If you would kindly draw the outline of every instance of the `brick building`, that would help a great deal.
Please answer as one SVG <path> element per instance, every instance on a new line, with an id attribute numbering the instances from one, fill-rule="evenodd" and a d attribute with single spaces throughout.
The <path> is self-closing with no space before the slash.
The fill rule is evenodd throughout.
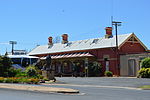
<path id="1" fill-rule="evenodd" d="M 121 75 L 121 68 L 124 68 L 123 64 L 119 64 L 122 62 L 120 58 L 120 56 L 124 55 L 133 54 L 138 54 L 147 53 L 147 47 L 138 39 L 134 33 L 118 35 L 118 50 L 116 47 L 116 36 L 113 36 L 112 33 L 112 28 L 110 27 L 106 27 L 106 34 L 105 36 L 100 38 L 83 40 L 75 41 L 68 41 L 68 36 L 67 34 L 63 34 L 62 37 L 62 42 L 60 43 L 53 43 L 52 37 L 49 37 L 48 40 L 49 41 L 48 45 L 36 46 L 38 47 L 34 48 L 30 53 L 29 51 L 29 55 L 36 56 L 43 58 L 47 56 L 47 55 L 51 55 L 52 61 L 52 66 L 54 70 L 55 68 L 55 74 L 59 73 L 61 70 L 61 73 L 65 74 L 69 74 L 68 75 L 73 72 L 73 68 L 78 68 L 78 73 L 83 72 L 89 68 L 87 66 L 91 63 L 96 62 L 101 63 L 102 67 L 102 71 L 100 75 L 104 75 L 102 74 L 106 71 L 112 71 L 114 75 Z"/>

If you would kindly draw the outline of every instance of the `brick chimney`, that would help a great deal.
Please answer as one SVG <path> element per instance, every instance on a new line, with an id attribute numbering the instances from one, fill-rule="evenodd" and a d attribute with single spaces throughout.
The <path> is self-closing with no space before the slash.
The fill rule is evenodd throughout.
<path id="1" fill-rule="evenodd" d="M 54 39 L 50 36 L 48 39 L 48 45 L 53 45 L 53 41 L 51 40 Z"/>
<path id="2" fill-rule="evenodd" d="M 63 34 L 62 37 L 62 44 L 68 43 L 68 34 Z"/>
<path id="3" fill-rule="evenodd" d="M 105 28 L 106 32 L 105 38 L 112 38 L 113 37 L 112 32 L 112 27 L 107 27 Z"/>

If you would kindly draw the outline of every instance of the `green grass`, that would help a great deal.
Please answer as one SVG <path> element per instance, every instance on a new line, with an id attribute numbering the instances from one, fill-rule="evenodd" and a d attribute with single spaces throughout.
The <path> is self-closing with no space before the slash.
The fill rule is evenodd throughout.
<path id="1" fill-rule="evenodd" d="M 145 89 L 150 89 L 150 85 L 143 85 L 145 86 L 141 86 L 140 88 Z"/>

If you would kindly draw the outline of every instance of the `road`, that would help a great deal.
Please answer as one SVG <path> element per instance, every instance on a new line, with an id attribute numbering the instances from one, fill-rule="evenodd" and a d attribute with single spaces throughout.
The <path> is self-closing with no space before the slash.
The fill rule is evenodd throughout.
<path id="1" fill-rule="evenodd" d="M 42 99 L 45 100 L 149 100 L 150 96 L 150 90 L 139 90 L 135 88 L 141 85 L 143 85 L 150 84 L 150 79 L 145 79 L 127 78 L 69 78 L 65 77 L 67 78 L 57 78 L 57 80 L 62 81 L 57 84 L 50 85 L 48 86 L 57 87 L 65 87 L 72 88 L 80 90 L 80 94 L 65 94 L 47 93 L 31 92 L 25 91 L 21 91 L 4 89 L 0 89 L 0 96 L 2 100 L 42 100 Z M 128 88 L 120 88 L 122 87 L 130 87 Z M 116 87 L 119 85 L 119 88 Z"/>

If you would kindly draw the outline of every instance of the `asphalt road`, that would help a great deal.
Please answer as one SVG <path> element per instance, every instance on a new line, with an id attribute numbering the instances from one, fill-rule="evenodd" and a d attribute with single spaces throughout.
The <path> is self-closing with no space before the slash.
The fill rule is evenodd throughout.
<path id="1" fill-rule="evenodd" d="M 77 78 L 73 77 L 69 78 L 71 77 L 62 77 L 64 78 L 57 77 L 56 79 L 62 82 L 63 83 L 73 84 L 84 85 L 93 85 L 108 86 L 113 86 L 128 87 L 138 87 L 142 85 L 150 85 L 150 79 L 142 78 L 136 78 L 132 77 L 134 78 L 130 77 L 131 78 L 125 77 L 110 77 L 112 78 L 106 77 L 91 77 L 87 78 L 83 77 L 84 78 L 80 77 Z"/>
<path id="2" fill-rule="evenodd" d="M 21 91 L 4 89 L 0 89 L 0 100 L 150 100 L 150 90 L 139 90 L 134 88 L 144 84 L 150 84 L 150 79 L 145 79 L 127 78 L 56 78 L 61 81 L 57 84 L 50 85 L 50 86 L 55 87 L 65 87 L 72 88 L 80 90 L 80 94 L 65 94 L 47 93 L 31 92 L 25 91 Z M 128 89 L 129 88 L 114 88 L 118 86 L 116 85 L 119 85 L 119 87 L 131 87 Z M 109 87 L 104 87 L 106 86 L 111 86 Z M 130 88 L 134 87 L 131 90 Z M 64 84 L 64 85 L 62 84 L 63 82 Z"/>

